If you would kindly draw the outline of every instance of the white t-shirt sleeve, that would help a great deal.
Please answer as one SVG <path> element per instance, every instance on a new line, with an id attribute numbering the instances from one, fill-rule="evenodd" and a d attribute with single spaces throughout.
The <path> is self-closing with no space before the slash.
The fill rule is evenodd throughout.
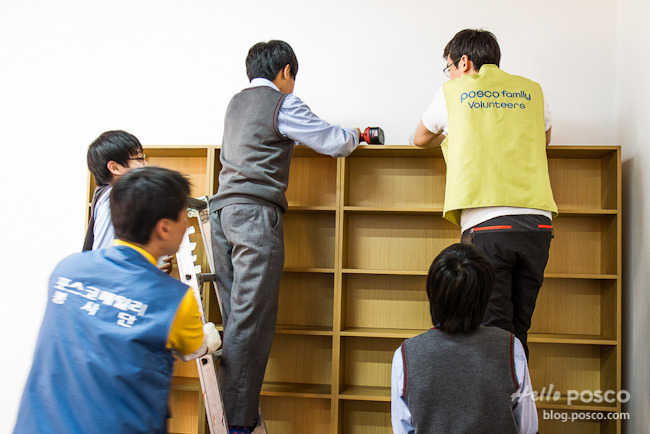
<path id="1" fill-rule="evenodd" d="M 423 125 L 433 134 L 439 134 L 443 133 L 447 135 L 448 121 L 446 102 L 442 87 L 440 87 L 436 93 L 430 105 L 424 113 L 421 120 Z"/>

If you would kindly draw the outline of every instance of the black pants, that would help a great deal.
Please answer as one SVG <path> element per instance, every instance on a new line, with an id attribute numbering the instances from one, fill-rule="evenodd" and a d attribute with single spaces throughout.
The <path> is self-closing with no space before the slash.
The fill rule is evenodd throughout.
<path id="1" fill-rule="evenodd" d="M 493 265 L 495 276 L 495 285 L 483 321 L 485 326 L 495 326 L 511 332 L 521 341 L 528 357 L 527 333 L 529 329 L 538 294 L 543 282 L 544 271 L 548 261 L 550 245 L 553 234 L 551 222 L 548 218 L 538 215 L 514 215 L 498 217 L 484 222 L 462 233 L 461 241 L 473 244 L 481 248 Z"/>

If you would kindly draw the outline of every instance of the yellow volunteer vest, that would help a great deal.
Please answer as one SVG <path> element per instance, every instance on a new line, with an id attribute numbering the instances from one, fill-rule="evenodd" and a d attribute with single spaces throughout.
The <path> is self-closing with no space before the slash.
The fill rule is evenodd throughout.
<path id="1" fill-rule="evenodd" d="M 540 85 L 525 78 L 508 74 L 502 71 L 495 65 L 483 65 L 478 74 L 465 76 L 446 82 L 443 87 L 448 113 L 448 136 L 441 145 L 447 168 L 444 208 L 444 218 L 460 226 L 460 214 L 463 209 L 499 206 L 531 208 L 550 211 L 556 217 L 557 211 L 550 185 L 546 149 L 543 96 Z"/>

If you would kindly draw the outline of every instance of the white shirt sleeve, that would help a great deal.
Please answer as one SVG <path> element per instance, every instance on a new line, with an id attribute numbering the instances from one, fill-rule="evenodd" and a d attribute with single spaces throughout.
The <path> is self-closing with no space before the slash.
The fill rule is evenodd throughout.
<path id="1" fill-rule="evenodd" d="M 319 153 L 336 157 L 348 156 L 359 144 L 359 133 L 354 129 L 343 128 L 338 125 L 331 125 L 314 114 L 306 104 L 293 94 L 288 94 L 284 100 L 278 115 L 278 129 L 282 135 L 307 146 Z"/>
<path id="2" fill-rule="evenodd" d="M 106 247 L 110 247 L 115 237 L 114 232 L 114 228 L 112 223 L 110 207 L 110 194 L 112 187 L 106 189 L 96 203 L 94 210 L 94 219 L 93 234 L 94 238 L 93 243 L 92 250 L 95 250 Z"/>
<path id="3" fill-rule="evenodd" d="M 415 432 L 410 411 L 404 397 L 404 373 L 401 346 L 395 351 L 392 363 L 391 384 L 391 421 L 394 434 L 412 434 Z"/>
<path id="4" fill-rule="evenodd" d="M 527 362 L 523 346 L 519 340 L 515 338 L 514 352 L 515 370 L 520 387 L 516 394 L 517 398 L 513 408 L 513 412 L 518 428 L 520 434 L 535 434 L 538 430 L 538 416 L 528 369 Z"/>
<path id="5" fill-rule="evenodd" d="M 440 87 L 436 93 L 430 105 L 424 113 L 421 119 L 423 125 L 433 134 L 439 134 L 443 133 L 447 136 L 448 120 L 446 102 L 442 87 Z"/>

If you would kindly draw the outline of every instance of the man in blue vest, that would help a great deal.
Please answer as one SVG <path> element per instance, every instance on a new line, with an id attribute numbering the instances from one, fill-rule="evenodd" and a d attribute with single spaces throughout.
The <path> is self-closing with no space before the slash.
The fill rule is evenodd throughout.
<path id="1" fill-rule="evenodd" d="M 439 89 L 412 137 L 412 144 L 423 147 L 441 147 L 447 166 L 444 217 L 462 228 L 462 240 L 480 246 L 494 265 L 496 282 L 484 320 L 485 325 L 497 326 L 514 333 L 521 340 L 528 357 L 527 334 L 548 258 L 552 233 L 551 218 L 558 215 L 549 180 L 546 146 L 550 143 L 551 131 L 550 111 L 539 84 L 525 78 L 508 74 L 499 68 L 500 48 L 494 35 L 488 31 L 467 29 L 457 33 L 444 49 L 443 56 L 448 62 L 444 71 L 451 79 Z"/>
<path id="2" fill-rule="evenodd" d="M 168 404 L 174 357 L 189 360 L 218 349 L 221 341 L 213 323 L 202 325 L 197 298 L 192 289 L 157 268 L 156 258 L 176 253 L 187 228 L 187 199 L 190 184 L 181 173 L 159 167 L 145 167 L 131 170 L 117 180 L 113 187 L 110 205 L 116 239 L 110 247 L 72 255 L 60 262 L 50 277 L 47 307 L 37 342 L 32 367 L 24 390 L 14 433 L 167 433 Z"/>

